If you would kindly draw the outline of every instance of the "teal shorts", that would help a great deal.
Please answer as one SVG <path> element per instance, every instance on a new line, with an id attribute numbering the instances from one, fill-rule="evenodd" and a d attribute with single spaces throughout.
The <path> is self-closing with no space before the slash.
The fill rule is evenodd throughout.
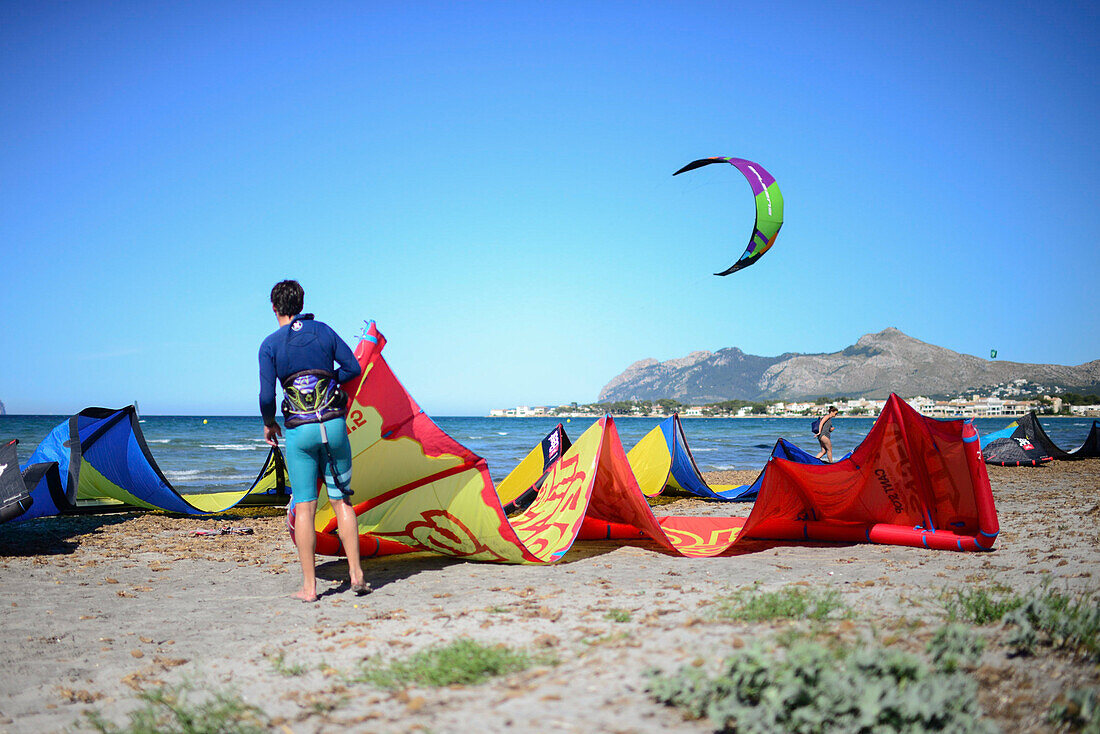
<path id="1" fill-rule="evenodd" d="M 310 423 L 286 430 L 285 459 L 291 486 L 293 504 L 318 500 L 318 478 L 324 477 L 329 499 L 344 499 L 344 495 L 334 481 L 328 455 L 321 441 L 320 423 Z M 329 450 L 335 463 L 340 485 L 350 487 L 352 472 L 351 450 L 344 418 L 337 418 L 324 422 L 329 445 Z"/>

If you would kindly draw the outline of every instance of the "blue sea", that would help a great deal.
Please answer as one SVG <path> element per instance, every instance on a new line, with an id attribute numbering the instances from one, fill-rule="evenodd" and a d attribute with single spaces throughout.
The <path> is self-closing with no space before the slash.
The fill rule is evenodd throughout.
<path id="1" fill-rule="evenodd" d="M 249 486 L 259 471 L 268 449 L 262 438 L 262 426 L 258 417 L 145 416 L 140 425 L 150 450 L 167 479 L 184 491 L 214 491 Z M 758 470 L 763 467 L 776 440 L 782 436 L 814 454 L 819 448 L 810 431 L 810 419 L 761 417 L 730 419 L 682 419 L 689 446 L 702 472 L 725 470 Z M 543 418 L 441 417 L 433 419 L 443 430 L 488 461 L 493 479 L 499 482 L 560 420 Z M 40 416 L 0 415 L 0 439 L 19 439 L 19 461 L 25 462 L 39 442 L 58 424 L 67 421 L 67 416 Z M 1092 418 L 1043 417 L 1042 424 L 1056 444 L 1068 449 L 1078 446 L 1088 434 Z M 836 418 L 833 438 L 835 458 L 853 449 L 866 435 L 873 423 L 873 418 L 840 418 Z M 627 451 L 660 421 L 656 418 L 616 418 L 616 424 Z M 569 437 L 575 439 L 593 422 L 587 418 L 562 419 Z M 979 432 L 983 434 L 1004 428 L 1011 418 L 976 419 Z"/>

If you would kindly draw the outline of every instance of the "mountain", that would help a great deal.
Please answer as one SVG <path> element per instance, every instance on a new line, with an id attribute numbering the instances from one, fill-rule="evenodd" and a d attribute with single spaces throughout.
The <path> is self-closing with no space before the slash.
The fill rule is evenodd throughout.
<path id="1" fill-rule="evenodd" d="M 0 415 L 5 415 L 6 413 L 5 407 L 2 401 L 0 401 Z"/>
<path id="2" fill-rule="evenodd" d="M 774 358 L 749 355 L 736 348 L 693 352 L 686 357 L 662 362 L 652 359 L 637 361 L 605 385 L 598 398 L 599 402 L 670 398 L 686 403 L 708 403 L 734 399 L 753 400 L 814 398 L 824 396 L 883 398 L 893 391 L 903 396 L 926 395 L 948 395 L 1023 379 L 1043 386 L 1093 390 L 1100 387 L 1100 359 L 1077 366 L 990 361 L 922 342 L 894 328 L 866 335 L 842 351 L 824 354 L 787 353 Z"/>

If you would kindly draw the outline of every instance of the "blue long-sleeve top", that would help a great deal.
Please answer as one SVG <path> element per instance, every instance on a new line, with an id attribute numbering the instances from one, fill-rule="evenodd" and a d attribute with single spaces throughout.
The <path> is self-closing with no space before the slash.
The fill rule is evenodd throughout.
<path id="1" fill-rule="evenodd" d="M 335 370 L 336 380 L 340 385 L 359 375 L 361 369 L 350 347 L 325 323 L 315 320 L 312 314 L 302 314 L 294 317 L 290 324 L 283 326 L 264 339 L 259 350 L 260 388 L 260 411 L 265 425 L 275 424 L 276 402 L 276 379 L 281 383 L 288 377 L 304 370 L 317 369 L 333 371 L 334 362 L 340 367 Z"/>

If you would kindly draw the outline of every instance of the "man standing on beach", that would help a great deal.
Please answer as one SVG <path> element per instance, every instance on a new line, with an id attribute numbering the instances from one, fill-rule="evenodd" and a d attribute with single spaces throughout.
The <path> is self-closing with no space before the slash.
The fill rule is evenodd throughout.
<path id="1" fill-rule="evenodd" d="M 281 428 L 275 419 L 276 377 L 283 386 L 284 396 L 282 407 L 286 429 L 286 465 L 291 484 L 294 513 L 294 536 L 303 574 L 303 586 L 292 596 L 305 602 L 317 601 L 315 561 L 316 536 L 314 527 L 319 480 L 325 479 L 329 499 L 336 516 L 339 536 L 348 560 L 351 589 L 358 595 L 369 593 L 371 587 L 364 580 L 359 558 L 359 541 L 356 514 L 344 495 L 350 496 L 351 452 L 346 430 L 347 398 L 340 385 L 359 375 L 361 369 L 350 348 L 329 326 L 302 312 L 305 292 L 296 280 L 283 280 L 272 288 L 270 300 L 280 328 L 264 340 L 259 351 L 260 381 L 260 408 L 264 423 L 264 439 L 272 446 L 277 446 Z"/>
<path id="2" fill-rule="evenodd" d="M 839 412 L 835 406 L 829 406 L 826 415 L 817 421 L 817 428 L 815 432 L 822 450 L 817 454 L 815 458 L 820 459 L 827 454 L 827 459 L 828 463 L 833 463 L 833 459 L 831 439 L 829 435 L 834 428 L 831 421 Z"/>

